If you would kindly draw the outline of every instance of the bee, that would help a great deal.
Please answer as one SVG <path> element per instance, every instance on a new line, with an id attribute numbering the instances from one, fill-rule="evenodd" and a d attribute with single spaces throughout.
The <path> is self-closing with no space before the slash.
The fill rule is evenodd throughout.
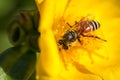
<path id="1" fill-rule="evenodd" d="M 82 43 L 80 39 L 80 36 L 87 37 L 89 37 L 99 39 L 106 42 L 106 40 L 100 38 L 100 37 L 93 35 L 85 35 L 85 33 L 92 32 L 98 29 L 99 27 L 100 29 L 100 23 L 98 21 L 92 20 L 86 19 L 88 20 L 81 19 L 79 22 L 75 21 L 75 24 L 71 26 L 68 22 L 67 24 L 70 28 L 75 27 L 75 29 L 68 29 L 64 34 L 62 37 L 62 39 L 58 40 L 58 44 L 61 45 L 64 50 L 68 50 L 68 48 L 71 44 L 72 43 L 76 41 L 77 39 L 80 44 Z"/>
<path id="2" fill-rule="evenodd" d="M 89 34 L 85 34 L 91 32 L 92 32 L 100 28 L 100 23 L 98 21 L 86 19 L 81 19 L 78 23 L 76 20 L 74 25 L 70 25 L 69 23 L 64 23 L 67 24 L 65 27 L 70 27 L 68 28 L 67 28 L 65 32 L 64 32 L 62 36 L 58 41 L 57 44 L 61 46 L 63 50 L 66 50 L 65 52 L 63 51 L 61 53 L 63 61 L 65 61 L 65 68 L 66 66 L 69 62 L 73 62 L 72 63 L 76 68 L 78 70 L 81 72 L 82 72 L 80 69 L 82 65 L 77 61 L 78 58 L 79 61 L 79 53 L 78 55 L 75 50 L 75 52 L 71 52 L 73 51 L 72 50 L 68 50 L 69 48 L 70 46 L 71 48 L 72 43 L 75 43 L 73 42 L 78 41 L 82 46 L 82 38 L 80 37 L 87 37 L 99 39 L 106 42 L 108 40 L 101 39 L 100 37 L 93 35 Z M 91 54 L 92 50 L 86 48 L 82 48 L 80 49 L 85 49 L 88 53 L 91 60 L 91 63 L 93 63 L 93 60 Z M 87 73 L 98 76 L 102 79 L 100 80 L 104 80 L 103 77 L 102 77 L 98 74 L 93 73 L 85 68 L 83 69 L 89 72 L 87 72 Z M 95 53 L 96 54 L 97 54 L 100 58 L 101 56 L 101 55 L 99 56 L 99 54 Z M 61 48 L 58 49 L 61 51 Z M 65 54 L 65 53 L 69 53 L 70 54 Z M 74 53 L 75 53 L 76 53 L 75 55 Z M 75 58 L 77 57 L 77 59 Z M 104 58 L 103 56 L 102 58 Z"/>
<path id="3" fill-rule="evenodd" d="M 62 45 L 62 48 L 66 50 L 68 49 L 68 44 L 70 44 L 75 41 L 77 40 L 75 39 L 79 39 L 78 32 L 75 30 L 67 30 L 63 36 L 62 39 L 61 38 L 58 42 L 58 44 Z"/>

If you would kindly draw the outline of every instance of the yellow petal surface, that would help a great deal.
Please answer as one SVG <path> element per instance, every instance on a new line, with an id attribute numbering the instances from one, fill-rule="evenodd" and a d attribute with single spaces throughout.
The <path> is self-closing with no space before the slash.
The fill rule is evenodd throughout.
<path id="1" fill-rule="evenodd" d="M 37 77 L 36 75 L 37 80 L 102 80 L 100 79 L 109 80 L 120 80 L 119 73 L 120 75 L 120 65 L 119 61 L 120 61 L 119 55 L 120 57 L 119 51 L 120 53 L 120 43 L 119 41 L 120 37 L 119 33 L 120 25 L 119 27 L 120 19 L 120 1 L 118 0 L 105 0 L 107 1 L 101 0 L 36 0 L 36 3 L 41 16 L 41 21 L 40 19 L 38 31 L 42 33 L 39 39 L 39 46 L 41 50 L 37 64 Z M 65 30 L 70 29 L 68 28 L 64 28 L 65 25 L 66 27 L 66 22 L 69 22 L 70 24 L 74 24 L 74 22 L 79 20 L 83 17 L 90 17 L 90 19 L 92 15 L 92 19 L 94 19 L 100 22 L 101 26 L 99 30 L 95 31 L 94 34 L 99 36 L 104 39 L 108 41 L 107 42 L 103 42 L 99 40 L 98 40 L 83 38 L 84 43 L 87 43 L 87 46 L 86 44 L 82 46 L 77 43 L 73 44 L 81 47 L 77 49 L 71 48 L 67 51 L 59 51 L 59 49 L 56 40 L 59 40 L 61 33 L 64 34 Z M 65 62 L 60 57 L 71 58 L 70 61 L 69 60 Z M 67 65 L 67 70 L 64 64 L 66 64 L 67 63 L 71 63 L 73 64 Z M 63 56 L 59 55 L 63 53 Z M 91 60 L 93 60 L 93 63 L 91 63 Z M 73 61 L 71 61 L 72 58 Z"/>

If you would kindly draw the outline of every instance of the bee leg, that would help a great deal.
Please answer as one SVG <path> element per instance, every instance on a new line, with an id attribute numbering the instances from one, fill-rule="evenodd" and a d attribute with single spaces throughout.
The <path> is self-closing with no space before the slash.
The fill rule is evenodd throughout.
<path id="1" fill-rule="evenodd" d="M 81 44 L 81 40 L 78 38 L 79 43 Z"/>
<path id="2" fill-rule="evenodd" d="M 92 35 L 88 35 L 80 34 L 84 37 L 90 37 L 99 39 L 106 42 L 108 40 L 105 40 L 97 36 Z"/>
<path id="3" fill-rule="evenodd" d="M 78 22 L 76 20 L 74 25 L 78 24 Z"/>
<path id="4" fill-rule="evenodd" d="M 80 37 L 77 37 L 79 43 L 82 45 L 82 43 L 80 39 Z"/>
<path id="5" fill-rule="evenodd" d="M 73 27 L 67 22 L 66 24 L 71 28 Z M 79 23 L 76 21 L 75 20 L 75 24 L 73 26 Z"/>
<path id="6" fill-rule="evenodd" d="M 73 27 L 67 22 L 66 24 L 71 28 Z"/>

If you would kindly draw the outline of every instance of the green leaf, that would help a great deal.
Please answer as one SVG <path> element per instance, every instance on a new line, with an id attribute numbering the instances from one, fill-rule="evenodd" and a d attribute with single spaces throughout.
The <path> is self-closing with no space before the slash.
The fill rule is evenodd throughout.
<path id="1" fill-rule="evenodd" d="M 7 75 L 13 78 L 13 80 L 28 80 L 34 72 L 35 71 L 36 59 L 36 55 L 34 51 L 27 49 L 26 50 L 24 46 L 23 49 L 20 45 L 19 47 L 13 47 L 8 49 L 2 53 L 0 55 L 0 65 L 3 69 Z"/>
<path id="2" fill-rule="evenodd" d="M 18 80 L 28 80 L 34 71 L 35 70 L 36 60 L 36 54 L 34 54 L 30 49 L 27 53 L 20 57 L 20 59 L 16 61 L 17 62 L 13 65 L 8 74 L 14 78 Z"/>
<path id="3" fill-rule="evenodd" d="M 0 80 L 3 79 L 1 80 L 6 80 L 7 75 L 5 73 L 1 67 L 0 68 Z"/>
<path id="4" fill-rule="evenodd" d="M 24 54 L 25 54 L 26 50 L 24 48 L 23 50 L 21 46 L 16 46 L 18 47 L 13 47 L 9 48 L 0 54 L 0 66 L 5 70 L 3 71 L 8 72 L 13 65 L 20 57 L 21 56 Z"/>
<path id="5" fill-rule="evenodd" d="M 36 80 L 36 71 L 34 71 L 29 79 L 30 80 Z"/>

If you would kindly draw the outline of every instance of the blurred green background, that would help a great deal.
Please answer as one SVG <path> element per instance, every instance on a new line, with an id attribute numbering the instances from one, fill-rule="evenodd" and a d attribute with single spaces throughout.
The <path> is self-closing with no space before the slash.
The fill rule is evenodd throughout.
<path id="1" fill-rule="evenodd" d="M 7 49 L 8 48 L 12 46 L 9 42 L 6 29 L 8 28 L 6 27 L 9 27 L 8 23 L 10 22 L 11 18 L 21 10 L 35 10 L 36 9 L 35 0 L 0 0 L 0 53 Z"/>

